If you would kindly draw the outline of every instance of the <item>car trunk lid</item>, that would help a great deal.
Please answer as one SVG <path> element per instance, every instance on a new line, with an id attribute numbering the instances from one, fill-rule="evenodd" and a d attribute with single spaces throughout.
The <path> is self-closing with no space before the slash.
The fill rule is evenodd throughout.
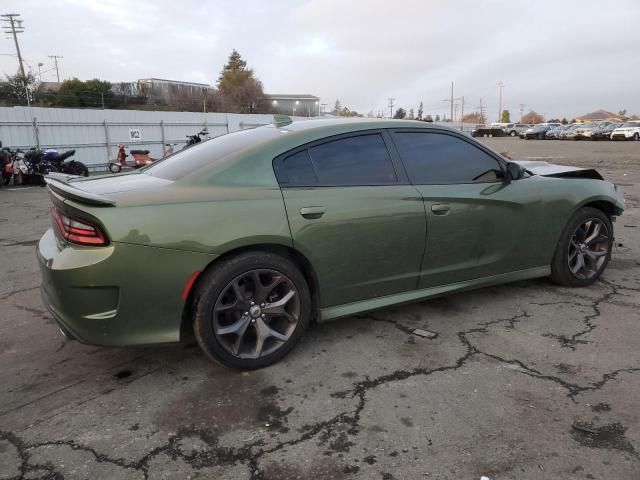
<path id="1" fill-rule="evenodd" d="M 160 188 L 172 183 L 173 181 L 138 173 L 88 178 L 54 173 L 46 176 L 45 180 L 51 190 L 65 198 L 89 205 L 104 206 L 115 206 L 119 195 L 126 192 L 148 190 Z"/>

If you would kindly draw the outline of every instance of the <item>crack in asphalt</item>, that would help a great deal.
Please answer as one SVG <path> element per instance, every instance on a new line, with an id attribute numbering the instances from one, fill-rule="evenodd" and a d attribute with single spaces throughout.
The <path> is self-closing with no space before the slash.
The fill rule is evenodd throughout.
<path id="1" fill-rule="evenodd" d="M 38 286 L 27 287 L 15 290 L 10 291 L 1 295 L 0 296 L 0 300 L 5 300 L 17 294 L 34 290 L 40 288 L 39 284 Z"/>
<path id="2" fill-rule="evenodd" d="M 567 397 L 577 404 L 575 397 L 579 394 L 598 390 L 621 374 L 640 372 L 640 368 L 623 368 L 604 374 L 600 380 L 586 385 L 580 385 L 569 382 L 557 376 L 547 374 L 526 364 L 520 360 L 504 358 L 498 355 L 480 350 L 468 336 L 476 333 L 485 334 L 490 333 L 490 327 L 500 324 L 512 329 L 521 321 L 531 317 L 525 310 L 510 317 L 479 323 L 475 327 L 455 333 L 466 351 L 453 364 L 432 368 L 418 368 L 399 370 L 373 378 L 368 376 L 352 385 L 350 389 L 332 393 L 332 398 L 355 398 L 356 403 L 352 411 L 342 412 L 329 419 L 304 425 L 297 430 L 301 434 L 295 438 L 277 443 L 266 449 L 263 439 L 238 447 L 221 446 L 218 438 L 206 431 L 195 429 L 180 429 L 163 445 L 152 449 L 137 461 L 129 462 L 120 458 L 113 458 L 90 447 L 68 440 L 27 443 L 12 432 L 0 431 L 0 438 L 11 443 L 18 451 L 21 462 L 19 479 L 24 477 L 27 473 L 40 470 L 47 472 L 47 478 L 62 478 L 51 464 L 30 464 L 31 452 L 42 447 L 60 446 L 90 453 L 99 463 L 109 463 L 118 467 L 140 472 L 145 479 L 149 479 L 149 465 L 156 456 L 163 454 L 169 455 L 174 460 L 179 458 L 195 469 L 218 466 L 244 465 L 248 468 L 252 480 L 267 480 L 260 468 L 260 460 L 265 456 L 322 435 L 322 442 L 335 437 L 348 449 L 353 444 L 341 437 L 345 435 L 355 438 L 360 432 L 360 421 L 367 402 L 367 395 L 369 391 L 389 383 L 419 376 L 425 377 L 439 373 L 457 371 L 475 356 L 483 356 L 504 364 L 518 367 L 516 371 L 536 379 L 553 382 L 567 391 Z M 569 337 L 565 337 L 567 347 L 574 349 L 577 344 L 586 342 L 580 339 L 596 328 L 594 320 L 601 315 L 601 304 L 608 302 L 616 295 L 621 287 L 610 282 L 601 281 L 611 290 L 592 301 L 593 313 L 584 317 L 585 328 Z M 198 436 L 207 446 L 206 450 L 186 453 L 180 447 L 180 442 L 192 436 Z M 405 334 L 414 330 L 394 320 L 368 316 L 360 316 L 374 321 L 392 324 Z M 554 304 L 567 303 L 586 306 L 576 302 L 549 302 Z"/>
<path id="3" fill-rule="evenodd" d="M 597 326 L 594 322 L 601 314 L 601 305 L 604 303 L 611 303 L 611 299 L 620 293 L 618 289 L 625 288 L 600 278 L 599 283 L 605 285 L 611 289 L 596 299 L 581 297 L 588 301 L 584 303 L 572 301 L 566 301 L 543 303 L 532 303 L 532 304 L 545 306 L 559 304 L 566 304 L 583 307 L 589 307 L 593 309 L 593 313 L 582 318 L 585 328 L 574 334 L 569 337 L 565 335 L 560 335 L 549 333 L 542 334 L 543 337 L 552 338 L 559 342 L 561 347 L 570 349 L 574 352 L 579 344 L 586 344 L 590 342 L 581 338 L 593 331 Z"/>

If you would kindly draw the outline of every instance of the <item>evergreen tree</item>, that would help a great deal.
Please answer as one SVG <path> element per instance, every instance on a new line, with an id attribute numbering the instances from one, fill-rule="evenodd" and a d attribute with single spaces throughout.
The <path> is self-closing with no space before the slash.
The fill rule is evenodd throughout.
<path id="1" fill-rule="evenodd" d="M 262 83 L 255 77 L 253 70 L 247 67 L 247 63 L 241 56 L 239 52 L 234 49 L 230 55 L 219 76 L 217 86 L 222 95 L 227 109 L 235 112 L 244 113 L 255 113 L 261 110 L 264 99 L 264 95 Z"/>

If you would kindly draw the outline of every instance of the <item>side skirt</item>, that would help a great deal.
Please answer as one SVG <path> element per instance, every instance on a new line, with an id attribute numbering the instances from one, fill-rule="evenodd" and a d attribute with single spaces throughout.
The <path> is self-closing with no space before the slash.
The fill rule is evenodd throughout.
<path id="1" fill-rule="evenodd" d="M 546 266 L 523 270 L 451 284 L 410 291 L 341 305 L 329 307 L 320 310 L 319 323 L 355 314 L 391 306 L 440 296 L 450 293 L 468 290 L 505 283 L 550 276 L 550 266 Z"/>

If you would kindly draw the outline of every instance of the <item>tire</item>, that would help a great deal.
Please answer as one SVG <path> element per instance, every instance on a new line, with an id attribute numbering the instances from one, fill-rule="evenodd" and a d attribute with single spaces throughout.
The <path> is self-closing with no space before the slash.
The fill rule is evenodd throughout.
<path id="1" fill-rule="evenodd" d="M 89 172 L 87 167 L 82 162 L 74 161 L 66 165 L 64 169 L 65 173 L 69 173 L 69 174 L 87 177 L 89 176 Z"/>
<path id="2" fill-rule="evenodd" d="M 613 245 L 613 228 L 610 218 L 600 210 L 590 207 L 583 207 L 576 211 L 563 230 L 555 250 L 551 266 L 551 277 L 553 281 L 561 285 L 573 287 L 579 287 L 591 285 L 597 280 L 605 269 L 610 259 Z M 586 235 L 582 227 L 590 221 L 593 229 L 599 223 L 601 227 L 595 237 L 598 241 L 587 247 L 587 251 L 599 254 L 593 261 L 588 253 L 579 253 L 580 251 L 585 252 L 579 245 L 587 243 L 593 231 L 586 230 Z M 583 264 L 588 271 L 581 275 L 580 269 L 576 272 L 572 271 L 571 264 L 576 265 L 581 254 L 583 258 Z M 603 234 L 607 238 L 598 240 Z M 571 256 L 577 251 L 577 256 Z"/>
<path id="3" fill-rule="evenodd" d="M 273 253 L 261 251 L 252 251 L 240 254 L 210 268 L 201 275 L 193 294 L 193 327 L 196 340 L 207 356 L 227 367 L 244 370 L 261 368 L 276 362 L 288 354 L 302 336 L 310 323 L 312 312 L 312 300 L 308 285 L 299 268 L 289 259 Z M 259 335 L 260 330 L 280 334 L 283 339 L 268 335 L 264 338 L 258 353 Z M 274 305 L 288 297 L 281 310 L 290 309 L 285 313 L 275 313 Z M 270 287 L 263 283 L 273 272 L 273 282 L 281 281 Z M 256 274 L 265 296 L 259 295 L 255 282 Z M 294 325 L 290 320 L 297 317 Z M 230 331 L 222 334 L 225 328 Z M 232 328 L 240 323 L 241 327 Z M 241 300 L 238 292 L 243 295 Z"/>
<path id="4" fill-rule="evenodd" d="M 632 137 L 634 141 L 636 141 L 640 140 L 640 135 L 637 131 L 636 133 L 634 133 L 633 137 Z"/>
<path id="5" fill-rule="evenodd" d="M 511 131 L 510 134 L 511 137 L 515 137 L 517 134 L 517 132 L 515 131 Z"/>
<path id="6" fill-rule="evenodd" d="M 122 166 L 120 164 L 116 163 L 109 163 L 109 170 L 113 173 L 118 173 L 122 170 Z"/>

